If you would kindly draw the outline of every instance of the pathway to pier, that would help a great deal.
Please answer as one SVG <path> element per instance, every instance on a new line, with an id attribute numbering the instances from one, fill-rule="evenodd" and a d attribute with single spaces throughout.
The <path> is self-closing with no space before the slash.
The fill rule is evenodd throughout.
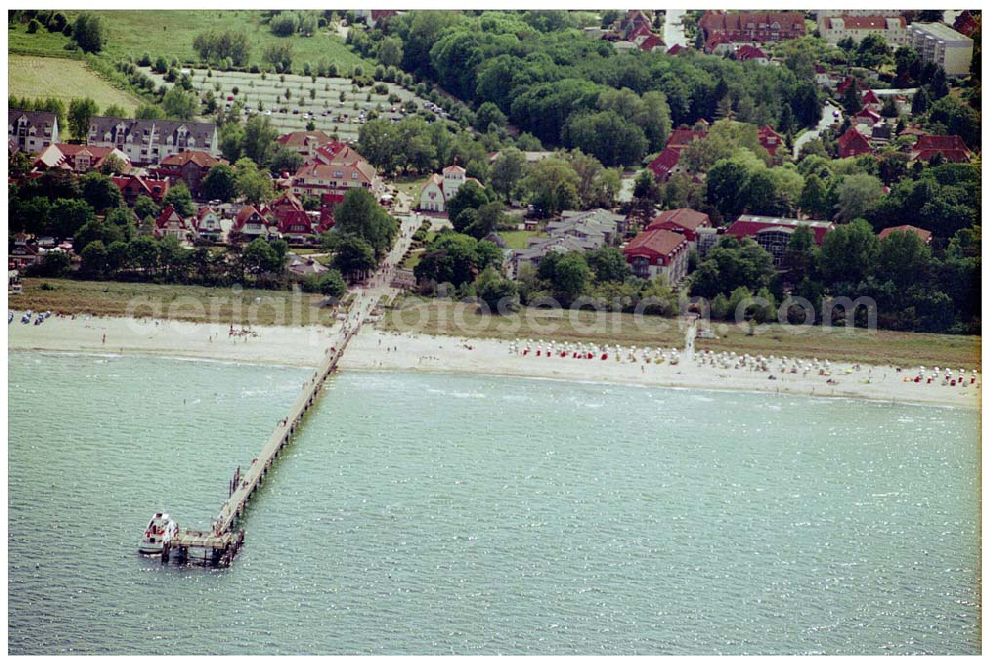
<path id="1" fill-rule="evenodd" d="M 261 484 L 280 452 L 291 440 L 309 409 L 316 401 L 325 381 L 334 371 L 353 335 L 357 333 L 384 296 L 389 300 L 397 294 L 392 282 L 396 267 L 402 260 L 419 225 L 417 215 L 407 215 L 402 218 L 399 237 L 390 252 L 374 275 L 362 285 L 352 290 L 354 298 L 349 310 L 317 370 L 304 383 L 302 389 L 288 411 L 287 416 L 280 421 L 248 468 L 234 475 L 232 491 L 222 506 L 209 531 L 182 529 L 170 544 L 165 544 L 161 559 L 168 562 L 172 549 L 181 561 L 195 558 L 191 551 L 197 552 L 197 559 L 207 564 L 229 564 L 243 542 L 243 533 L 235 531 L 235 523 L 245 510 L 248 501 Z"/>

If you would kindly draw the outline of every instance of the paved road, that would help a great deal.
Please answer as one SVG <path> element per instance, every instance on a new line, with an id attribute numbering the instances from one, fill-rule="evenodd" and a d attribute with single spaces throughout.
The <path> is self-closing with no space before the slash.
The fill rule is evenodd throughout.
<path id="1" fill-rule="evenodd" d="M 630 176 L 621 178 L 621 185 L 620 190 L 617 196 L 617 200 L 619 204 L 625 204 L 631 201 L 633 197 L 635 182 L 634 176 Z"/>
<path id="2" fill-rule="evenodd" d="M 830 127 L 838 121 L 834 116 L 834 112 L 839 110 L 832 104 L 828 101 L 824 107 L 821 119 L 815 128 L 805 132 L 794 141 L 793 148 L 793 158 L 798 159 L 799 152 L 802 146 L 811 140 L 819 137 L 821 132 Z"/>
<path id="3" fill-rule="evenodd" d="M 688 10 L 669 9 L 665 11 L 664 22 L 662 28 L 662 38 L 667 48 L 671 48 L 674 44 L 679 44 L 683 47 L 688 47 L 688 42 L 684 30 L 681 18 Z"/>
<path id="4" fill-rule="evenodd" d="M 892 88 L 894 89 L 872 89 L 876 96 L 880 97 L 900 95 L 905 96 L 913 96 L 920 89 L 916 88 L 902 88 L 898 89 Z"/>

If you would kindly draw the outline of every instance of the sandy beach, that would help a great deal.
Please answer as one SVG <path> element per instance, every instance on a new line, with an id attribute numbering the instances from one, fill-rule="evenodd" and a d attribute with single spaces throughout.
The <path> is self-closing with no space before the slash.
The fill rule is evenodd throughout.
<path id="1" fill-rule="evenodd" d="M 308 367 L 318 364 L 339 329 L 335 327 L 307 327 L 257 326 L 247 335 L 230 335 L 230 326 L 223 324 L 206 324 L 172 320 L 105 318 L 80 315 L 75 317 L 53 316 L 40 325 L 19 323 L 21 312 L 16 312 L 13 322 L 8 325 L 8 350 L 23 350 L 98 353 L 132 353 Z"/>
<path id="2" fill-rule="evenodd" d="M 528 355 L 511 351 L 511 341 L 471 339 L 413 334 L 391 334 L 367 325 L 352 341 L 341 363 L 342 370 L 411 371 L 502 375 L 564 380 L 718 390 L 753 391 L 942 405 L 979 409 L 981 402 L 981 378 L 966 386 L 943 385 L 941 379 L 931 383 L 906 381 L 918 374 L 916 369 L 832 363 L 827 374 L 820 375 L 814 368 L 810 372 L 781 373 L 774 362 L 770 371 L 715 365 L 681 357 L 678 363 L 630 361 L 625 354 L 618 361 L 612 353 L 607 360 L 548 356 L 544 345 L 540 356 L 536 354 L 536 344 Z M 41 325 L 21 324 L 19 312 L 8 328 L 8 349 L 92 353 L 131 353 L 306 367 L 317 365 L 339 330 L 335 327 L 255 327 L 250 331 L 233 331 L 226 325 L 201 324 L 169 320 L 144 320 L 86 317 L 51 317 Z"/>

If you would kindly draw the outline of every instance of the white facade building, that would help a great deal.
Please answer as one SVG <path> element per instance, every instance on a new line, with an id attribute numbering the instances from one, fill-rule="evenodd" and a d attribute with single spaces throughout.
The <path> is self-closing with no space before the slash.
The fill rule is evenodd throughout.
<path id="1" fill-rule="evenodd" d="M 974 41 L 942 23 L 913 23 L 908 28 L 908 44 L 915 49 L 923 62 L 934 62 L 942 68 L 946 75 L 953 77 L 963 77 L 969 74 L 973 51 Z"/>
<path id="2" fill-rule="evenodd" d="M 907 43 L 908 38 L 906 20 L 900 16 L 895 17 L 876 15 L 860 16 L 841 15 L 837 16 L 828 16 L 818 21 L 818 29 L 821 37 L 831 44 L 835 44 L 844 39 L 851 38 L 855 43 L 859 43 L 870 35 L 881 35 L 888 44 L 903 45 Z"/>
<path id="3" fill-rule="evenodd" d="M 9 108 L 8 117 L 8 128 L 9 146 L 15 146 L 17 150 L 30 153 L 39 153 L 51 145 L 59 142 L 59 130 L 57 117 L 55 113 L 42 111 L 25 111 Z"/>
<path id="4" fill-rule="evenodd" d="M 165 120 L 141 120 L 96 116 L 91 118 L 87 141 L 91 145 L 116 148 L 126 154 L 133 165 L 156 165 L 167 156 L 190 150 L 204 151 L 216 158 L 219 154 L 216 125 L 209 123 Z"/>
<path id="5" fill-rule="evenodd" d="M 479 180 L 467 178 L 465 169 L 455 164 L 444 168 L 441 175 L 433 174 L 421 189 L 419 197 L 419 209 L 427 211 L 444 212 L 446 203 L 454 196 L 462 185 L 468 181 L 475 182 L 478 186 Z"/>
<path id="6" fill-rule="evenodd" d="M 878 9 L 846 9 L 844 10 L 816 10 L 817 22 L 821 22 L 824 18 L 836 16 L 847 16 L 860 17 L 873 16 L 896 17 L 902 15 L 902 10 Z"/>

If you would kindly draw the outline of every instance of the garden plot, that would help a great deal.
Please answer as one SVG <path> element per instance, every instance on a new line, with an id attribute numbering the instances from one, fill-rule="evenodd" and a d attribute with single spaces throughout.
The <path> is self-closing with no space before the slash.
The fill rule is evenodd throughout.
<path id="1" fill-rule="evenodd" d="M 357 140 L 359 129 L 374 109 L 382 119 L 400 120 L 408 115 L 404 108 L 405 103 L 413 99 L 419 109 L 425 109 L 427 102 L 410 91 L 394 83 L 386 83 L 387 94 L 374 93 L 374 86 L 359 88 L 348 79 L 319 77 L 314 82 L 311 77 L 292 74 L 281 75 L 268 73 L 264 79 L 261 74 L 212 71 L 210 77 L 206 69 L 191 69 L 192 85 L 200 96 L 209 90 L 213 91 L 219 104 L 230 104 L 243 111 L 245 117 L 256 112 L 267 116 L 275 128 L 281 133 L 305 129 L 308 122 L 312 121 L 316 128 L 343 140 Z M 147 70 L 147 74 L 159 85 L 166 84 L 162 76 Z M 399 101 L 389 102 L 391 94 L 397 96 Z M 443 119 L 447 117 L 443 111 L 438 112 Z"/>

